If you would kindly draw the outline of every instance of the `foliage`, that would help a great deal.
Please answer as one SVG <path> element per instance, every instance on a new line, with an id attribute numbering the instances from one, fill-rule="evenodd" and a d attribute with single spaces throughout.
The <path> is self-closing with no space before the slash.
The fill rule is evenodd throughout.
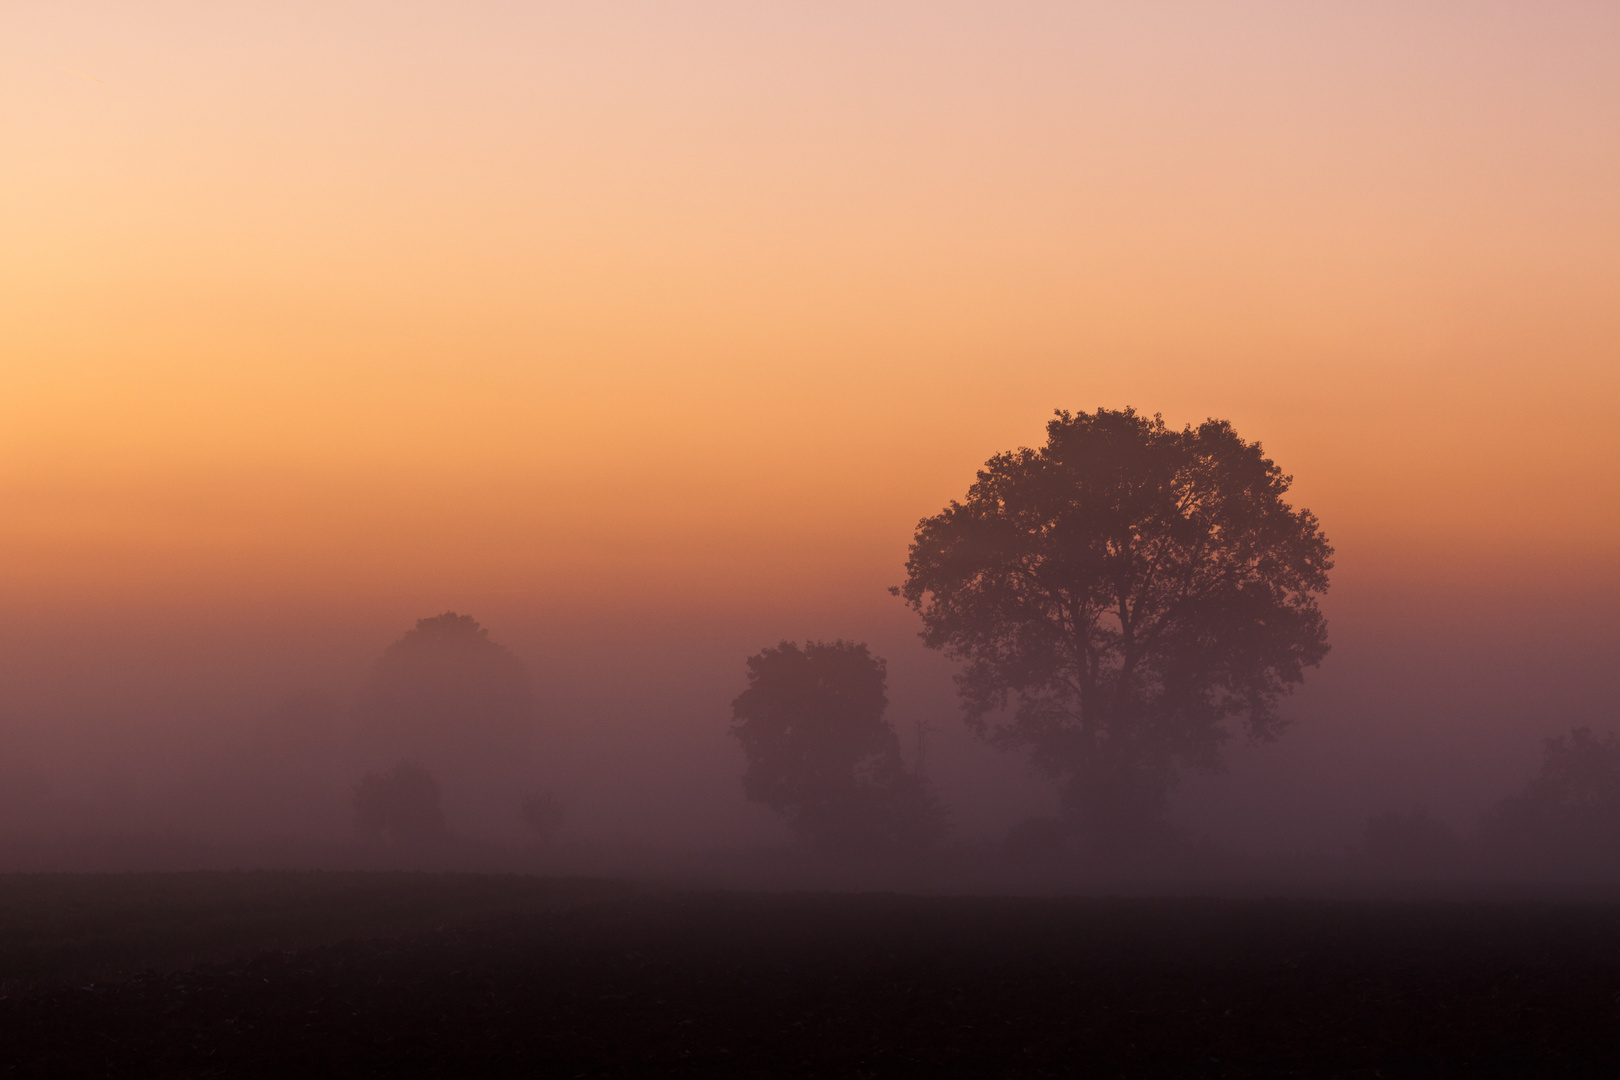
<path id="1" fill-rule="evenodd" d="M 1098 838 L 1128 834 L 1158 821 L 1176 766 L 1213 767 L 1235 717 L 1254 739 L 1272 740 L 1284 725 L 1276 705 L 1329 651 L 1317 595 L 1327 590 L 1332 551 L 1314 516 L 1283 501 L 1292 479 L 1222 420 L 1177 431 L 1133 412 L 1098 409 L 1095 414 L 1056 413 L 1044 447 L 997 454 L 980 471 L 966 498 L 919 522 L 899 594 L 922 616 L 924 642 L 961 662 L 958 686 L 968 722 L 1001 747 L 1029 747 L 1040 766 L 1063 782 L 1067 809 Z"/>
<path id="2" fill-rule="evenodd" d="M 470 758 L 501 760 L 523 746 L 534 716 L 534 699 L 528 675 L 521 661 L 506 648 L 494 642 L 473 618 L 452 612 L 421 620 L 383 653 L 363 688 L 355 708 L 357 723 L 366 738 L 384 751 L 441 762 Z"/>
<path id="3" fill-rule="evenodd" d="M 1495 856 L 1535 863 L 1545 867 L 1611 874 L 1620 868 L 1620 740 L 1613 732 L 1600 737 L 1588 727 L 1577 727 L 1567 734 L 1545 739 L 1541 769 L 1520 794 L 1502 800 L 1486 815 L 1479 832 L 1482 841 Z"/>
<path id="4" fill-rule="evenodd" d="M 747 661 L 748 688 L 733 701 L 734 734 L 741 743 L 749 764 L 743 782 L 747 796 L 783 815 L 800 839 L 812 846 L 833 850 L 924 846 L 937 840 L 945 829 L 942 813 L 921 773 L 905 768 L 894 727 L 883 717 L 887 707 L 885 664 L 862 643 L 785 643 L 764 650 Z"/>
<path id="5" fill-rule="evenodd" d="M 419 842 L 442 835 L 444 827 L 438 784 L 426 769 L 414 762 L 401 762 L 386 772 L 367 774 L 355 790 L 353 805 L 357 830 L 372 838 L 390 837 L 398 841 Z"/>

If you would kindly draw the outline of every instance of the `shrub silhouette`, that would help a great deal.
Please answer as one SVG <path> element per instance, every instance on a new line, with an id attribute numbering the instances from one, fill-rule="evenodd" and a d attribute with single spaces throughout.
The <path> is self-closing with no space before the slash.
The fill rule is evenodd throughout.
<path id="1" fill-rule="evenodd" d="M 353 803 L 357 830 L 372 839 L 390 838 L 401 842 L 417 843 L 443 835 L 444 825 L 438 785 L 429 772 L 418 763 L 401 762 L 388 771 L 366 775 L 356 788 Z"/>

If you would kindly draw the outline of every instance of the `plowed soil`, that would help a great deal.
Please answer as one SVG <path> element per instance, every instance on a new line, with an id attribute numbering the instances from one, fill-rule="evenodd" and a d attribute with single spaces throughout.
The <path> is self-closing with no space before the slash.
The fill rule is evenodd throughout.
<path id="1" fill-rule="evenodd" d="M 367 935 L 342 924 L 327 944 L 251 950 L 222 961 L 139 972 L 93 983 L 42 978 L 14 984 L 0 1003 L 0 1071 L 11 1076 L 651 1076 L 868 1077 L 925 1075 L 1191 1077 L 1620 1076 L 1620 907 L 1589 905 L 994 898 L 716 893 L 616 889 L 499 892 L 504 902 L 422 904 L 410 890 L 446 886 L 400 876 L 377 887 L 405 897 L 388 910 L 444 923 Z M 248 936 L 260 943 L 275 929 L 261 917 Z M 211 908 L 228 925 L 229 900 Z"/>

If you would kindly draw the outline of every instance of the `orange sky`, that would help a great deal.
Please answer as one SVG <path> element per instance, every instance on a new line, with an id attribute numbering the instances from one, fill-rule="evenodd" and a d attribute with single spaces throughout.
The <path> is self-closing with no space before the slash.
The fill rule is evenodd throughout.
<path id="1" fill-rule="evenodd" d="M 1050 409 L 1134 405 L 1178 424 L 1221 415 L 1267 445 L 1339 548 L 1341 572 L 1365 580 L 1426 576 L 1620 584 L 1620 14 L 1613 4 L 574 4 L 6 4 L 0 18 L 0 593 L 14 601 L 92 605 L 111 597 L 257 602 L 292 594 L 364 601 L 407 593 L 439 608 L 494 594 L 750 606 L 890 585 L 916 519 L 961 494 L 990 453 L 1038 440 Z"/>

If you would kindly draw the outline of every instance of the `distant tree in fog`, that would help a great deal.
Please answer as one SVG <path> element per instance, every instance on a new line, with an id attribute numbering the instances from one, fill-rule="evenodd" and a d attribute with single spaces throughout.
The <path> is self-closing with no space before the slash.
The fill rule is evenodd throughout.
<path id="1" fill-rule="evenodd" d="M 356 788 L 353 801 L 356 827 L 362 834 L 375 839 L 386 837 L 405 842 L 419 842 L 443 834 L 444 824 L 438 785 L 430 773 L 416 762 L 401 762 L 388 771 L 366 775 Z"/>
<path id="2" fill-rule="evenodd" d="M 924 642 L 963 663 L 957 682 L 968 723 L 1000 747 L 1029 747 L 1037 764 L 1062 782 L 1067 816 L 1097 843 L 1141 843 L 1160 833 L 1166 794 L 1178 766 L 1213 767 L 1235 718 L 1253 739 L 1272 740 L 1284 725 L 1276 705 L 1328 652 L 1326 628 L 1316 597 L 1327 589 L 1332 550 L 1313 516 L 1283 500 L 1292 479 L 1221 420 L 1177 431 L 1135 412 L 1098 409 L 1095 414 L 1058 412 L 1048 425 L 1046 446 L 995 455 L 980 471 L 966 497 L 918 523 L 903 585 L 894 590 L 922 617 Z"/>
<path id="3" fill-rule="evenodd" d="M 474 760 L 501 764 L 524 747 L 535 715 L 533 691 L 524 665 L 511 651 L 489 639 L 488 632 L 470 617 L 452 612 L 418 621 L 416 627 L 387 648 L 362 689 L 355 707 L 356 725 L 364 738 L 385 752 L 432 760 L 436 767 Z"/>
<path id="4" fill-rule="evenodd" d="M 733 733 L 741 742 L 748 764 L 743 786 L 748 797 L 780 813 L 803 842 L 822 849 L 848 851 L 888 847 L 920 847 L 936 841 L 944 831 L 944 817 L 924 777 L 904 765 L 896 732 L 884 716 L 887 706 L 885 664 L 862 644 L 839 641 L 798 645 L 787 641 L 747 659 L 748 687 L 733 701 Z"/>
<path id="5" fill-rule="evenodd" d="M 538 841 L 543 844 L 549 842 L 557 831 L 566 823 L 566 808 L 550 791 L 542 794 L 532 794 L 524 798 L 520 805 L 521 816 Z"/>
<path id="6" fill-rule="evenodd" d="M 1611 874 L 1620 871 L 1620 740 L 1612 733 L 1600 737 L 1587 727 L 1577 727 L 1568 734 L 1544 740 L 1542 768 L 1519 794 L 1503 800 L 1488 812 L 1480 827 L 1480 837 L 1489 852 L 1497 856 L 1550 868 L 1595 871 Z"/>

